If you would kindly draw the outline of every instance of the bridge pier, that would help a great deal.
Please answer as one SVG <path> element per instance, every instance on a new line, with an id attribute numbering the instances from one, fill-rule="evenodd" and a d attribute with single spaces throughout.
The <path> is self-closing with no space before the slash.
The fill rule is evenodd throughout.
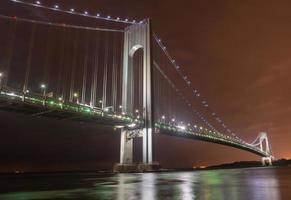
<path id="1" fill-rule="evenodd" d="M 264 166 L 268 166 L 266 165 L 271 166 L 272 166 L 272 157 L 262 157 L 262 165 Z"/>
<path id="2" fill-rule="evenodd" d="M 152 153 L 152 145 L 151 138 L 147 137 L 147 135 L 144 129 L 133 130 L 129 130 L 121 129 L 120 142 L 120 162 L 114 166 L 113 171 L 116 172 L 124 173 L 139 172 L 152 171 L 156 171 L 160 169 L 159 163 L 153 163 L 152 161 L 152 157 L 148 154 Z M 134 139 L 142 136 L 143 140 L 143 162 L 141 163 L 134 163 L 133 158 L 133 143 Z"/>
<path id="3" fill-rule="evenodd" d="M 133 162 L 133 137 L 132 140 L 129 136 L 129 132 L 125 130 L 122 129 L 121 131 L 120 142 L 120 164 L 128 164 Z"/>

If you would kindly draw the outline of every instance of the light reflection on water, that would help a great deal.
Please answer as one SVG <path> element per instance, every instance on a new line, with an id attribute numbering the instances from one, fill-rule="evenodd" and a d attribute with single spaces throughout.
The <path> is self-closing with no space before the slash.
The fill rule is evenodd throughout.
<path id="1" fill-rule="evenodd" d="M 268 200 L 285 199 L 291 199 L 291 169 L 287 168 L 275 169 L 277 168 L 265 169 L 244 169 L 203 171 L 191 172 L 155 173 L 135 174 L 91 174 L 41 175 L 0 176 L 0 200 L 19 200 L 78 199 L 91 200 L 95 199 L 106 200 L 114 199 L 121 200 L 133 200 L 137 199 L 146 200 L 163 199 L 189 200 L 194 199 L 213 200 L 222 200 L 227 199 L 231 200 L 240 199 Z"/>

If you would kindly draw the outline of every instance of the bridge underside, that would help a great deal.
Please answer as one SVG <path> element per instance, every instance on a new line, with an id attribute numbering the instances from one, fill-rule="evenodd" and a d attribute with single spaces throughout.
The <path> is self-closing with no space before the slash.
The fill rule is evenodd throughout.
<path id="1" fill-rule="evenodd" d="M 210 135 L 203 134 L 196 132 L 188 133 L 190 132 L 173 131 L 175 132 L 164 129 L 160 129 L 159 133 L 162 134 L 170 136 L 185 138 L 187 138 L 195 140 L 203 141 L 212 143 L 219 144 L 247 151 L 254 154 L 258 156 L 263 156 L 261 157 L 269 156 L 262 152 L 259 152 L 258 149 L 253 148 L 246 145 L 244 145 L 240 143 L 234 143 L 230 141 L 225 140 L 220 138 L 213 138 L 208 136 Z"/>
<path id="2" fill-rule="evenodd" d="M 27 99 L 23 101 L 21 96 L 15 95 L 11 96 L 3 95 L 3 91 L 0 95 L 0 109 L 11 112 L 17 112 L 27 114 L 33 116 L 39 116 L 70 120 L 73 120 L 81 122 L 85 122 L 94 123 L 102 125 L 115 126 L 125 126 L 131 123 L 134 120 L 126 116 L 117 115 L 112 113 L 105 113 L 101 111 L 92 114 L 92 112 L 82 112 L 83 108 L 79 108 L 79 111 L 65 107 L 61 108 L 50 104 L 50 99 L 46 99 L 46 105 L 43 105 L 43 101 L 40 97 L 38 101 L 34 101 Z M 159 128 L 159 133 L 171 136 L 187 138 L 220 144 L 236 148 L 250 152 L 255 154 L 259 156 L 268 156 L 261 152 L 256 149 L 240 143 L 235 143 L 230 140 L 223 139 L 218 137 L 214 138 L 204 133 L 198 132 L 197 133 L 193 132 L 181 131 L 173 130 L 168 130 L 164 128 Z"/>
<path id="3" fill-rule="evenodd" d="M 32 116 L 40 116 L 52 118 L 82 122 L 94 123 L 99 125 L 110 126 L 116 126 L 125 127 L 134 122 L 138 126 L 134 127 L 137 129 L 142 126 L 142 121 L 136 121 L 128 116 L 124 116 L 99 110 L 93 110 L 86 106 L 81 106 L 77 104 L 68 104 L 62 103 L 62 105 L 54 99 L 50 98 L 43 98 L 40 96 L 25 96 L 23 102 L 23 96 L 20 94 L 8 92 L 2 90 L 0 94 L 0 109 L 10 112 L 16 112 L 26 114 Z M 255 148 L 243 143 L 233 141 L 225 137 L 209 134 L 205 131 L 186 130 L 182 131 L 174 127 L 166 127 L 163 125 L 156 123 L 153 133 L 157 133 L 172 136 L 186 138 L 203 141 L 219 144 L 247 151 L 262 157 L 271 157 L 257 148 Z M 135 170 L 137 168 L 141 171 L 145 170 L 149 166 L 137 165 L 133 163 L 127 166 L 130 170 L 134 166 Z M 159 164 L 152 163 L 151 169 L 155 168 Z M 129 163 L 125 163 L 126 166 Z M 122 169 L 125 166 L 121 166 Z"/>
<path id="4" fill-rule="evenodd" d="M 80 106 L 76 104 L 65 104 L 51 98 L 34 97 L 30 96 L 26 96 L 23 102 L 23 96 L 15 94 L 11 95 L 7 95 L 1 92 L 0 97 L 0 109 L 5 111 L 12 112 L 16 112 L 26 114 L 32 116 L 40 116 L 60 119 L 67 120 L 73 120 L 81 122 L 87 122 L 94 123 L 107 126 L 124 126 L 132 123 L 132 119 L 128 116 L 125 116 L 121 114 L 117 114 L 113 113 L 105 112 L 101 110 L 94 110 L 89 107 L 85 106 Z"/>

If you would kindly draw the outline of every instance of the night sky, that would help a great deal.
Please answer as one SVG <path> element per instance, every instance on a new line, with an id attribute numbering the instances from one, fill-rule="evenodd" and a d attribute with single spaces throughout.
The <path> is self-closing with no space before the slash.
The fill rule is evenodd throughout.
<path id="1" fill-rule="evenodd" d="M 241 137 L 248 141 L 252 141 L 260 131 L 268 132 L 273 151 L 277 159 L 291 157 L 290 143 L 291 139 L 291 127 L 290 123 L 291 111 L 290 101 L 291 95 L 291 80 L 289 76 L 291 69 L 291 25 L 290 1 L 197 1 L 193 0 L 185 1 L 114 1 L 110 0 L 104 1 L 83 0 L 57 1 L 73 7 L 85 8 L 93 13 L 99 11 L 107 15 L 118 16 L 140 19 L 148 17 L 152 19 L 154 31 L 159 34 L 167 46 L 169 51 L 186 71 L 194 86 L 199 89 L 213 110 L 221 116 L 227 125 Z M 82 124 L 75 122 L 30 117 L 12 113 L 0 112 L 1 139 L 0 144 L 0 171 L 8 171 L 21 170 L 27 171 L 56 170 L 90 170 L 106 168 L 111 168 L 113 164 L 119 160 L 119 134 L 110 128 L 98 127 L 91 124 Z M 194 165 L 208 165 L 243 160 L 255 160 L 260 158 L 249 153 L 228 147 L 196 141 L 166 136 L 156 136 L 155 141 L 155 159 L 160 162 L 163 167 L 190 167 Z"/>

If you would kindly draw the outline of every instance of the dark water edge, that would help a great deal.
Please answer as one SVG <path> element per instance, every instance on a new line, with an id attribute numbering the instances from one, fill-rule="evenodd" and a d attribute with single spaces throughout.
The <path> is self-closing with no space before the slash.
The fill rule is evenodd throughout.
<path id="1" fill-rule="evenodd" d="M 0 175 L 0 200 L 18 200 L 79 199 L 89 200 L 98 199 L 107 200 L 116 199 L 120 200 L 135 199 L 153 200 L 158 199 L 180 199 L 184 200 L 193 199 L 256 199 L 261 200 L 291 199 L 291 167 L 269 167 L 267 168 L 229 169 L 194 171 L 151 173 L 116 174 L 110 173 L 61 173 L 39 174 Z"/>

